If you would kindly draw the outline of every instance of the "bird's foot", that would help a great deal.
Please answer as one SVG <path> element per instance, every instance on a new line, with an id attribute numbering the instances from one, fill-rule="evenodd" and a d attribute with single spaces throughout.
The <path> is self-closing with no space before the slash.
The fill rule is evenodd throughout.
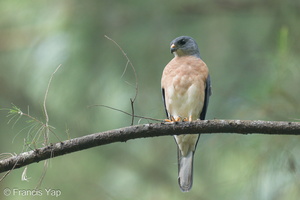
<path id="1" fill-rule="evenodd" d="M 186 116 L 185 119 L 184 117 L 182 121 L 185 122 L 189 121 L 189 120 Z"/>
<path id="2" fill-rule="evenodd" d="M 171 115 L 170 119 L 166 119 L 163 121 L 168 122 L 176 122 L 176 119 L 172 116 Z"/>
<path id="3" fill-rule="evenodd" d="M 170 119 L 166 119 L 163 121 L 168 122 L 181 122 L 188 121 L 187 118 L 183 118 L 179 116 L 180 117 L 174 118 L 173 115 Z"/>
<path id="4" fill-rule="evenodd" d="M 191 122 L 192 120 L 192 116 L 187 117 L 183 118 L 183 120 L 181 121 L 186 122 Z"/>

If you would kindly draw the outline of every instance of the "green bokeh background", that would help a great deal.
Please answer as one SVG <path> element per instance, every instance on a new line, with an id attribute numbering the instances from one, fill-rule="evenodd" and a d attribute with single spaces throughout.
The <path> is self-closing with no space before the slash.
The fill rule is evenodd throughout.
<path id="1" fill-rule="evenodd" d="M 161 71 L 172 57 L 169 50 L 169 42 L 179 35 L 190 35 L 198 42 L 201 56 L 210 69 L 213 91 L 207 115 L 207 119 L 235 119 L 299 121 L 300 49 L 300 2 L 295 0 L 242 0 L 211 1 L 205 0 L 168 1 L 108 0 L 64 0 L 43 0 L 37 1 L 1 0 L 0 8 L 0 108 L 12 108 L 12 103 L 25 112 L 44 122 L 43 101 L 49 79 L 58 65 L 63 64 L 53 77 L 47 100 L 49 124 L 55 127 L 55 133 L 63 140 L 130 125 L 131 117 L 103 107 L 88 107 L 97 104 L 102 104 L 131 112 L 130 100 L 135 94 L 135 76 L 129 65 L 122 77 L 127 61 L 114 43 L 104 37 L 105 34 L 118 42 L 134 65 L 138 78 L 139 92 L 134 105 L 136 114 L 161 119 L 165 116 L 160 90 Z M 295 136 L 213 134 L 201 136 L 195 156 L 193 189 L 188 193 L 182 193 L 177 184 L 176 146 L 172 137 L 163 137 L 133 140 L 123 143 L 114 143 L 51 159 L 44 179 L 40 188 L 43 192 L 43 196 L 3 195 L 4 188 L 32 190 L 36 187 L 43 173 L 43 162 L 27 166 L 28 181 L 20 181 L 24 168 L 15 170 L 0 183 L 0 199 L 57 199 L 46 194 L 45 189 L 60 189 L 62 199 L 104 199 L 175 200 L 179 199 L 228 200 L 279 200 L 283 199 L 296 200 L 300 199 L 300 176 L 299 169 L 300 139 Z M 37 131 L 29 127 L 25 116 L 11 120 L 7 115 L 8 110 L 0 110 L 0 153 L 18 153 L 35 147 L 26 145 Z M 150 121 L 136 119 L 135 124 L 142 124 Z M 51 142 L 59 142 L 54 135 L 50 134 Z M 35 145 L 42 146 L 42 136 Z M 0 154 L 3 159 L 6 154 Z"/>

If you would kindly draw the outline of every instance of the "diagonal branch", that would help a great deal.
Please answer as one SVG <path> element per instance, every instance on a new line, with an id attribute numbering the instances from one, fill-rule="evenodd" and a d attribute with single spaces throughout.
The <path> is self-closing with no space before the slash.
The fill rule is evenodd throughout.
<path id="1" fill-rule="evenodd" d="M 239 120 L 202 120 L 204 121 L 165 123 L 159 123 L 131 126 L 88 135 L 64 141 L 30 151 L 22 153 L 16 156 L 0 160 L 0 173 L 6 171 L 23 167 L 30 164 L 51 158 L 74 152 L 94 147 L 117 142 L 124 142 L 132 139 L 152 137 L 172 135 L 189 134 L 199 133 L 203 134 L 218 133 L 260 134 L 283 135 L 300 135 L 300 122 L 261 121 Z"/>

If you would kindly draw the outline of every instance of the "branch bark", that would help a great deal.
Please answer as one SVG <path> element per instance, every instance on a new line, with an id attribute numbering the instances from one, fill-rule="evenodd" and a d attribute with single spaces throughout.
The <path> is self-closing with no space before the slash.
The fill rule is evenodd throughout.
<path id="1" fill-rule="evenodd" d="M 234 120 L 205 120 L 201 121 L 186 122 L 166 123 L 159 123 L 139 125 L 131 126 L 88 135 L 64 141 L 23 153 L 6 159 L 0 160 L 0 173 L 14 169 L 20 168 L 30 164 L 51 158 L 74 152 L 94 147 L 117 142 L 125 142 L 132 139 L 152 137 L 172 135 L 189 134 L 202 133 L 200 134 L 223 133 L 256 134 L 287 135 L 300 135 L 300 122 L 267 121 Z"/>

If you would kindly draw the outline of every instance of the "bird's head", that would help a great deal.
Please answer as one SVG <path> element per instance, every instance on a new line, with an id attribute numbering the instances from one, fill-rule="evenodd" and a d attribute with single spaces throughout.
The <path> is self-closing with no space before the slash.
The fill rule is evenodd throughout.
<path id="1" fill-rule="evenodd" d="M 195 41 L 192 37 L 186 36 L 182 36 L 178 37 L 171 42 L 170 47 L 171 53 L 172 53 L 176 56 L 185 56 L 189 55 L 199 57 L 200 59 L 200 54 L 197 43 Z"/>

